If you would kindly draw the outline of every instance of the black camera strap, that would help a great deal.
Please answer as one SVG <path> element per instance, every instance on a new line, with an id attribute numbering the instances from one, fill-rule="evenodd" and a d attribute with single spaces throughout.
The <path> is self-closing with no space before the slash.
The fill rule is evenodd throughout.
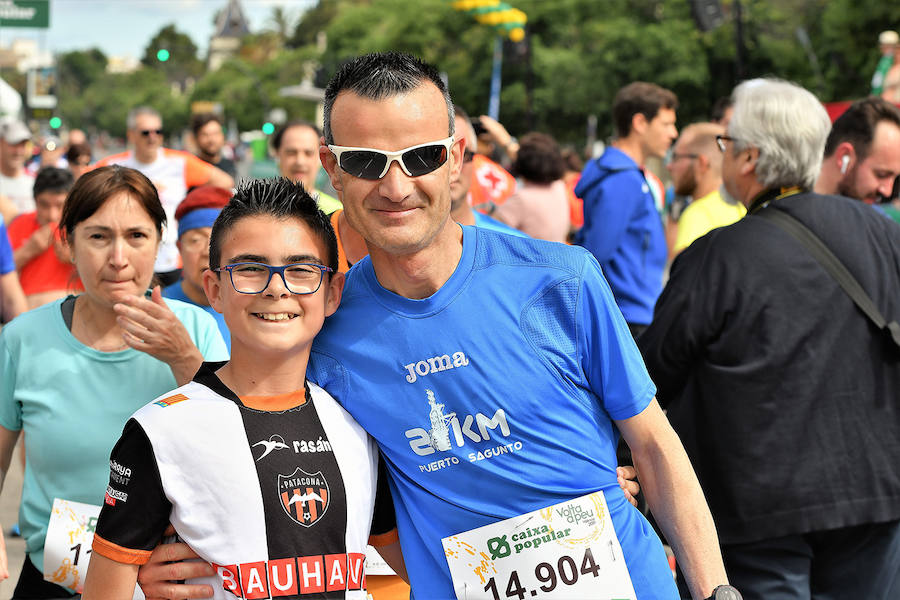
<path id="1" fill-rule="evenodd" d="M 895 320 L 887 322 L 870 297 L 841 261 L 836 257 L 817 235 L 797 219 L 770 203 L 769 210 L 759 210 L 756 215 L 771 222 L 803 244 L 807 249 L 836 281 L 857 306 L 878 329 L 888 334 L 896 347 L 900 349 L 900 324 Z"/>

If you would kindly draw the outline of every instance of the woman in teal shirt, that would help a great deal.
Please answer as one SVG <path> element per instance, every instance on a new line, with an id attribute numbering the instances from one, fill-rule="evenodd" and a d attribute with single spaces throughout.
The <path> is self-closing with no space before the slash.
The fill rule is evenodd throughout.
<path id="1" fill-rule="evenodd" d="M 19 431 L 26 432 L 26 465 L 19 523 L 28 554 L 13 598 L 62 598 L 73 592 L 43 580 L 44 544 L 54 498 L 100 505 L 108 479 L 110 451 L 130 414 L 160 394 L 189 381 L 203 360 L 222 360 L 228 358 L 224 343 L 213 319 L 199 308 L 162 298 L 158 287 L 147 293 L 153 277 L 153 267 L 166 217 L 153 184 L 136 170 L 115 166 L 96 169 L 80 178 L 66 200 L 60 225 L 86 292 L 60 300 L 21 315 L 0 333 L 0 468 L 5 475 Z M 0 579 L 8 576 L 5 552 L 0 546 Z"/>

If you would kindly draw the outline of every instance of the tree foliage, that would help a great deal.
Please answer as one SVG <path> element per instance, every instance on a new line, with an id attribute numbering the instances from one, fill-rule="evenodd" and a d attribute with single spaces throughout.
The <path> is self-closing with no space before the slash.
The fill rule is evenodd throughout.
<path id="1" fill-rule="evenodd" d="M 158 32 L 147 46 L 141 70 L 125 76 L 102 73 L 106 58 L 96 49 L 60 55 L 61 107 L 69 123 L 92 124 L 118 132 L 124 128 L 124 111 L 138 103 L 148 103 L 163 111 L 168 130 L 186 122 L 189 103 L 195 100 L 219 101 L 243 129 L 258 129 L 270 108 L 283 107 L 291 117 L 314 117 L 313 103 L 279 96 L 279 88 L 306 80 L 310 67 L 318 67 L 316 82 L 322 87 L 341 64 L 353 56 L 370 51 L 397 50 L 416 54 L 445 72 L 454 98 L 472 114 L 487 112 L 495 33 L 465 13 L 453 9 L 451 0 L 321 0 L 301 17 L 291 32 L 291 14 L 273 12 L 270 30 L 247 35 L 238 54 L 215 72 L 205 72 L 192 40 L 169 25 Z M 506 0 L 529 16 L 523 43 L 505 42 L 500 118 L 515 135 L 533 129 L 549 132 L 565 142 L 583 143 L 589 115 L 598 117 L 600 138 L 611 134 L 610 106 L 616 91 L 631 80 L 651 81 L 672 89 L 679 95 L 679 123 L 705 119 L 715 99 L 729 94 L 737 81 L 736 0 L 721 0 L 726 22 L 714 31 L 700 32 L 692 18 L 689 0 Z M 865 96 L 878 55 L 877 34 L 891 23 L 900 23 L 900 3 L 870 0 L 742 0 L 744 52 L 741 68 L 744 77 L 773 75 L 796 81 L 814 91 L 824 102 Z M 195 79 L 197 84 L 183 95 L 172 93 L 171 83 Z M 164 46 L 170 53 L 169 62 L 158 63 L 155 52 Z M 325 51 L 317 47 L 320 31 L 327 35 Z M 809 47 L 800 42 L 805 33 Z"/>
<path id="2" fill-rule="evenodd" d="M 169 81 L 184 83 L 189 78 L 195 78 L 203 73 L 204 67 L 202 62 L 197 55 L 197 47 L 188 35 L 177 31 L 173 23 L 164 27 L 151 39 L 146 48 L 141 62 L 145 67 L 158 69 L 164 73 Z M 157 54 L 159 50 L 168 50 L 169 56 L 166 61 L 159 61 Z"/>

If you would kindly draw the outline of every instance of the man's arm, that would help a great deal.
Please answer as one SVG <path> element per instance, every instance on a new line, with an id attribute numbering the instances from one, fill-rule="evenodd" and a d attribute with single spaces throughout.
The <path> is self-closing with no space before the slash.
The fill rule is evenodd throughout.
<path id="1" fill-rule="evenodd" d="M 669 279 L 655 306 L 653 320 L 637 341 L 643 359 L 650 376 L 658 388 L 657 397 L 664 409 L 680 395 L 710 339 L 720 330 L 722 320 L 727 317 L 717 307 L 721 297 L 732 291 L 731 282 L 718 280 L 719 269 L 714 254 L 708 237 L 699 240 L 677 256 L 672 266 Z"/>
<path id="2" fill-rule="evenodd" d="M 702 600 L 711 595 L 716 586 L 728 583 L 720 551 L 714 523 L 704 496 L 683 446 L 654 398 L 645 410 L 633 417 L 615 422 L 631 449 L 637 471 L 649 506 L 674 551 L 695 600 Z"/>
<path id="3" fill-rule="evenodd" d="M 634 213 L 642 204 L 640 184 L 632 178 L 634 174 L 629 171 L 609 174 L 583 193 L 585 217 L 585 227 L 581 230 L 580 243 L 587 249 L 601 262 L 607 262 L 619 246 Z"/>
<path id="4" fill-rule="evenodd" d="M 209 179 L 207 183 L 210 185 L 230 190 L 234 187 L 234 179 L 227 173 L 217 167 L 213 167 L 210 173 Z"/>
<path id="5" fill-rule="evenodd" d="M 54 230 L 52 225 L 48 224 L 42 226 L 29 236 L 18 248 L 14 249 L 13 255 L 16 268 L 19 272 L 26 265 L 50 247 L 53 242 Z"/>
<path id="6" fill-rule="evenodd" d="M 0 194 L 0 220 L 6 224 L 8 224 L 19 214 L 19 210 L 7 196 Z"/>

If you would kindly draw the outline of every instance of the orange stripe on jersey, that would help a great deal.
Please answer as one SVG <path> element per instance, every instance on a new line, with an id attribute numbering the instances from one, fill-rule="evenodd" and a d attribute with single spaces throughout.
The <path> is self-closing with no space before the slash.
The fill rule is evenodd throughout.
<path id="1" fill-rule="evenodd" d="M 109 559 L 120 563 L 141 565 L 148 562 L 151 554 L 150 550 L 139 550 L 126 548 L 108 541 L 95 533 L 92 545 L 92 550 L 97 553 Z"/>
<path id="2" fill-rule="evenodd" d="M 371 545 L 375 547 L 386 546 L 399 541 L 399 537 L 397 528 L 395 528 L 390 531 L 382 534 L 370 535 L 368 542 Z"/>

